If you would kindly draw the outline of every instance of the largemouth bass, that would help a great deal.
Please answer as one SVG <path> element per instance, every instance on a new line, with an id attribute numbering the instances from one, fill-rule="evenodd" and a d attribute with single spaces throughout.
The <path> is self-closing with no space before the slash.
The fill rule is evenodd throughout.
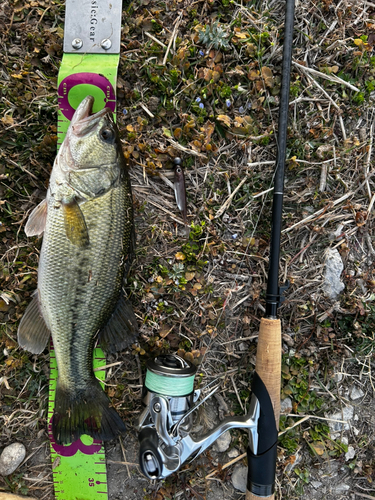
<path id="1" fill-rule="evenodd" d="M 54 164 L 46 197 L 32 212 L 25 227 L 27 236 L 44 234 L 38 270 L 38 288 L 19 325 L 18 340 L 20 346 L 35 354 L 43 352 L 52 333 L 59 374 L 57 384 L 52 429 L 55 440 L 60 444 L 71 443 L 85 433 L 99 440 L 109 440 L 123 433 L 126 428 L 116 411 L 109 406 L 109 400 L 92 372 L 94 340 L 98 334 L 101 347 L 111 353 L 124 348 L 134 341 L 138 330 L 135 316 L 122 291 L 123 279 L 129 265 L 133 251 L 134 238 L 132 198 L 130 180 L 117 131 L 111 111 L 106 108 L 90 116 L 94 98 L 88 95 L 81 103 L 75 113 Z"/>

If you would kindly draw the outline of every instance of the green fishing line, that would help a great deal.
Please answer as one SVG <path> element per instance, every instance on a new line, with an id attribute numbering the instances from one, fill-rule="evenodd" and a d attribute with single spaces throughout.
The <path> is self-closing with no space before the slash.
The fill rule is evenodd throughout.
<path id="1" fill-rule="evenodd" d="M 182 397 L 188 395 L 192 393 L 194 388 L 194 384 L 195 372 L 192 376 L 184 377 L 172 377 L 154 373 L 150 370 L 147 370 L 145 384 L 146 388 L 150 391 L 156 393 L 167 396 L 176 397 Z"/>

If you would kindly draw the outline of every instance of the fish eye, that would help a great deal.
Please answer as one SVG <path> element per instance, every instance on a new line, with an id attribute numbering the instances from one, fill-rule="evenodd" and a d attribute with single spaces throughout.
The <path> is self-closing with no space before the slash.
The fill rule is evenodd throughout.
<path id="1" fill-rule="evenodd" d="M 182 172 L 181 168 L 179 167 L 176 168 L 176 173 L 178 173 L 178 174 Z"/>
<path id="2" fill-rule="evenodd" d="M 113 143 L 115 138 L 115 134 L 113 130 L 111 128 L 105 127 L 100 131 L 100 136 L 105 142 L 109 143 Z"/>

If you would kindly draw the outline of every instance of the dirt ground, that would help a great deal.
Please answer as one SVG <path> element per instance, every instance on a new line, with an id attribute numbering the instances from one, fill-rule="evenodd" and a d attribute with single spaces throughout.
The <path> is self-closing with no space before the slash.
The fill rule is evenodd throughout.
<path id="1" fill-rule="evenodd" d="M 138 445 L 134 424 L 141 410 L 141 392 L 146 360 L 161 353 L 178 352 L 198 365 L 197 383 L 202 387 L 219 377 L 220 391 L 198 413 L 195 427 L 204 430 L 228 415 L 242 415 L 248 406 L 260 318 L 264 315 L 270 237 L 272 186 L 275 159 L 285 2 L 273 0 L 241 2 L 225 0 L 168 0 L 162 3 L 141 0 L 124 3 L 118 86 L 118 122 L 125 156 L 130 165 L 138 247 L 126 287 L 140 326 L 140 341 L 129 350 L 109 357 L 106 386 L 111 401 L 129 428 L 123 441 L 106 444 L 109 498 L 147 500 L 180 499 L 232 500 L 246 496 L 233 486 L 234 477 L 246 469 L 247 433 L 234 429 L 226 451 L 211 448 L 165 481 L 150 483 L 141 475 L 137 462 Z M 278 450 L 276 498 L 338 500 L 375 498 L 374 348 L 375 313 L 374 186 L 375 3 L 365 0 L 298 0 L 296 6 L 280 269 L 280 282 L 291 281 L 279 312 L 283 329 L 282 415 Z M 1 91 L 0 162 L 1 259 L 0 268 L 0 450 L 15 441 L 26 444 L 26 460 L 12 475 L 0 478 L 0 490 L 47 500 L 54 499 L 46 420 L 48 395 L 49 353 L 33 356 L 19 349 L 16 341 L 18 324 L 36 286 L 40 240 L 25 237 L 24 228 L 29 213 L 44 197 L 56 151 L 57 75 L 62 56 L 64 5 L 60 0 L 11 0 L 0 2 Z M 188 236 L 170 184 L 174 157 L 181 156 L 186 176 L 189 232 Z M 329 250 L 335 254 L 337 283 L 344 285 L 334 299 L 328 295 L 325 276 Z"/>

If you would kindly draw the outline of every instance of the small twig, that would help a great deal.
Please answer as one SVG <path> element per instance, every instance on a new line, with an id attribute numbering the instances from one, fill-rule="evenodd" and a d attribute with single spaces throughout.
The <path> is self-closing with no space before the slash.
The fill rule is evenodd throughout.
<path id="1" fill-rule="evenodd" d="M 251 167 L 255 166 L 268 165 L 274 165 L 275 163 L 275 161 L 265 161 L 261 162 L 257 162 L 247 163 L 247 166 Z"/>
<path id="2" fill-rule="evenodd" d="M 160 41 L 155 37 L 149 33 L 145 31 L 146 32 L 144 32 L 146 36 L 147 36 L 154 41 L 160 45 L 164 48 L 166 48 L 166 45 Z"/>
<path id="3" fill-rule="evenodd" d="M 174 185 L 165 175 L 160 172 L 158 174 L 161 179 L 173 190 L 174 190 Z"/>
<path id="4" fill-rule="evenodd" d="M 154 202 L 149 199 L 147 201 L 159 209 L 163 211 L 169 215 L 174 221 L 184 226 L 185 226 L 185 223 L 181 220 L 176 218 L 171 212 L 155 202 Z"/>
<path id="5" fill-rule="evenodd" d="M 219 218 L 227 209 L 230 205 L 233 199 L 233 198 L 238 191 L 246 181 L 247 179 L 247 177 L 245 177 L 235 189 L 232 193 L 227 199 L 221 207 L 220 207 L 215 216 L 215 218 Z"/>
<path id="6" fill-rule="evenodd" d="M 233 312 L 234 308 L 235 309 L 241 304 L 251 297 L 252 297 L 252 294 L 250 294 L 246 296 L 240 300 L 231 308 Z M 256 335 L 255 339 L 257 337 Z"/>
<path id="7" fill-rule="evenodd" d="M 182 13 L 183 12 L 181 12 L 178 17 L 176 22 L 166 50 L 163 60 L 162 65 L 165 67 L 168 56 L 170 49 L 171 51 L 171 46 L 175 37 L 179 26 L 181 21 Z"/>
<path id="8" fill-rule="evenodd" d="M 375 192 L 371 199 L 370 203 L 367 210 L 368 214 L 370 214 L 373 206 L 375 202 Z"/>
<path id="9" fill-rule="evenodd" d="M 237 399 L 240 405 L 242 410 L 244 411 L 244 408 L 241 399 L 239 395 L 238 390 L 234 381 L 234 379 L 232 375 L 230 376 L 236 395 Z"/>
<path id="10" fill-rule="evenodd" d="M 266 193 L 273 191 L 274 187 L 272 187 L 270 188 L 265 190 L 252 196 L 253 198 L 254 199 L 264 195 L 264 194 L 268 194 Z"/>
<path id="11" fill-rule="evenodd" d="M 322 164 L 321 171 L 320 183 L 319 190 L 321 192 L 325 191 L 327 179 L 327 166 L 324 162 L 324 164 Z"/>
<path id="12" fill-rule="evenodd" d="M 247 456 L 247 453 L 243 453 L 229 462 L 224 465 L 221 469 L 222 470 L 223 470 L 236 463 L 241 460 Z M 218 471 L 218 469 L 216 469 L 205 477 L 206 480 L 212 478 Z"/>
<path id="13" fill-rule="evenodd" d="M 119 437 L 119 440 L 122 451 L 123 457 L 124 459 L 124 463 L 126 467 L 129 479 L 131 477 L 128 462 L 127 464 L 127 460 L 125 450 L 122 441 L 121 437 Z"/>
<path id="14" fill-rule="evenodd" d="M 119 464 L 120 464 L 128 466 L 134 466 L 138 467 L 139 464 L 138 463 L 126 462 L 120 461 L 106 460 L 106 463 Z"/>
<path id="15" fill-rule="evenodd" d="M 300 221 L 296 223 L 292 226 L 282 231 L 282 233 L 287 233 L 304 223 L 313 220 L 326 211 L 327 207 L 324 208 L 319 210 L 313 214 Z M 344 195 L 340 198 L 331 203 L 331 207 L 335 206 L 348 198 L 354 194 L 354 192 L 350 191 Z"/>
<path id="16" fill-rule="evenodd" d="M 354 494 L 357 496 L 368 499 L 374 500 L 375 497 L 373 496 L 368 495 L 364 493 L 356 491 L 354 491 Z M 363 2 L 367 4 L 370 2 Z M 371 4 L 374 6 L 375 8 L 375 4 Z"/>
<path id="17" fill-rule="evenodd" d="M 167 138 L 172 145 L 177 149 L 189 154 L 203 158 L 207 160 L 207 156 L 203 155 L 203 154 L 196 151 L 192 149 L 187 148 L 181 145 L 177 142 L 170 138 Z"/>
<path id="18" fill-rule="evenodd" d="M 369 172 L 371 156 L 372 154 L 373 141 L 374 125 L 374 119 L 373 121 L 370 128 L 370 141 L 367 156 L 365 168 L 365 176 L 367 176 Z M 370 202 L 372 201 L 372 195 L 368 179 L 367 178 L 366 185 L 368 194 Z"/>
<path id="19" fill-rule="evenodd" d="M 340 110 L 340 108 L 336 103 L 326 91 L 311 75 L 307 75 L 308 79 L 322 92 L 336 109 Z M 313 100 L 315 100 L 314 98 Z"/>
<path id="20" fill-rule="evenodd" d="M 142 103 L 139 103 L 139 104 L 148 115 L 152 118 L 154 118 L 154 116 L 152 112 Z"/>
<path id="21" fill-rule="evenodd" d="M 369 358 L 369 369 L 368 374 L 371 386 L 373 390 L 373 396 L 375 393 L 375 388 L 372 380 L 371 371 L 371 363 Z"/>
<path id="22" fill-rule="evenodd" d="M 295 427 L 301 424 L 310 418 L 310 416 L 308 415 L 299 420 L 294 424 L 286 428 L 284 431 L 280 432 L 279 432 L 278 436 L 280 436 L 284 434 Z"/>
<path id="23" fill-rule="evenodd" d="M 326 417 L 320 417 L 313 415 L 306 415 L 302 417 L 306 417 L 330 422 L 341 423 L 347 424 L 348 422 L 343 420 L 333 419 Z M 286 416 L 291 417 L 299 417 L 302 415 L 293 414 L 289 414 Z"/>
<path id="24" fill-rule="evenodd" d="M 108 368 L 122 364 L 122 361 L 118 361 L 120 362 L 115 362 L 107 365 L 101 366 L 98 367 L 94 369 L 94 372 L 104 370 Z"/>
<path id="25" fill-rule="evenodd" d="M 343 119 L 341 115 L 339 115 L 339 119 L 340 125 L 341 128 L 344 141 L 348 140 L 347 139 L 346 133 L 344 125 Z"/>
<path id="26" fill-rule="evenodd" d="M 316 70 L 302 65 L 294 61 L 292 61 L 295 66 L 296 66 L 305 72 L 311 73 L 335 83 L 338 83 L 346 86 L 352 90 L 357 92 L 361 91 L 359 89 L 348 82 L 334 75 L 328 75 L 319 71 Z"/>

